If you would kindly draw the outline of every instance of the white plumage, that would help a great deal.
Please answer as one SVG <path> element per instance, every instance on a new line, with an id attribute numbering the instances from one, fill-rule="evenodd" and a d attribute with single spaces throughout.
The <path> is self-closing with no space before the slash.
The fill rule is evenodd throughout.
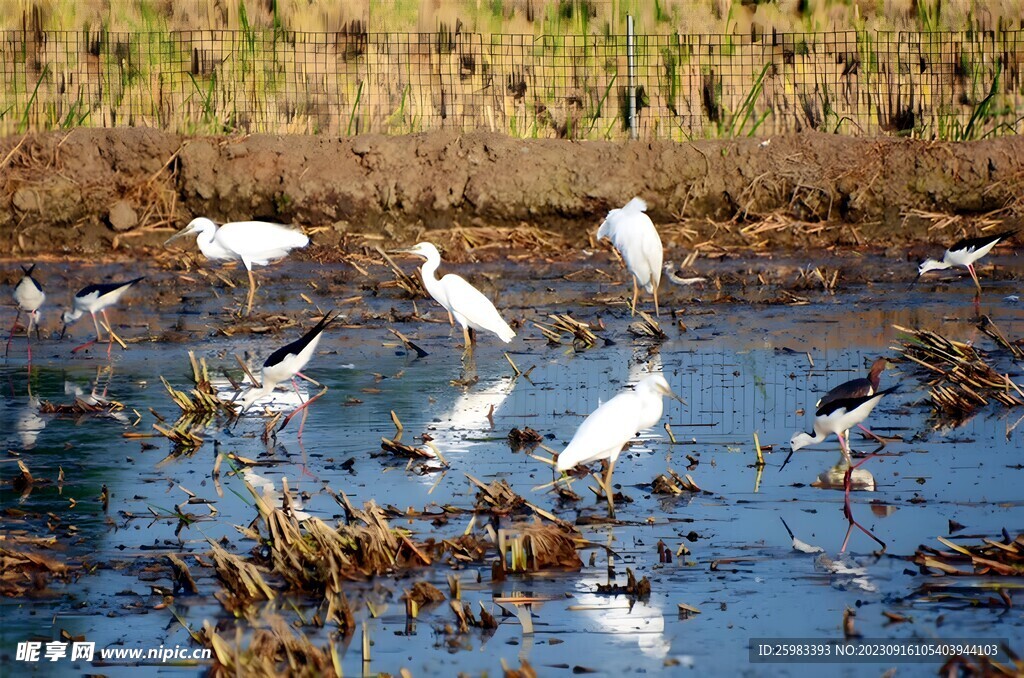
<path id="1" fill-rule="evenodd" d="M 635 197 L 622 208 L 611 210 L 598 230 L 598 239 L 609 239 L 622 257 L 634 280 L 634 293 L 631 312 L 635 313 L 640 286 L 654 297 L 656 314 L 659 314 L 658 301 L 658 290 L 660 283 L 663 261 L 663 248 L 661 239 L 652 221 L 646 214 L 647 205 L 641 198 Z"/>
<path id="2" fill-rule="evenodd" d="M 251 311 L 255 288 L 255 281 L 252 274 L 252 265 L 267 265 L 272 261 L 286 256 L 294 249 L 307 247 L 310 238 L 299 230 L 279 224 L 257 221 L 231 222 L 218 226 L 209 218 L 199 217 L 192 220 L 185 229 L 167 240 L 166 244 L 186 235 L 198 233 L 197 243 L 203 255 L 212 260 L 240 260 L 247 270 L 250 286 L 246 314 Z"/>
<path id="3" fill-rule="evenodd" d="M 503 341 L 509 343 L 516 335 L 489 299 L 462 277 L 454 274 L 447 274 L 440 279 L 436 278 L 436 271 L 441 262 L 440 254 L 434 244 L 423 242 L 410 249 L 401 251 L 420 256 L 426 260 L 420 268 L 425 288 L 430 295 L 456 319 L 463 329 L 467 349 L 471 347 L 472 341 L 469 330 L 486 331 L 494 333 Z"/>
<path id="4" fill-rule="evenodd" d="M 559 471 L 566 471 L 578 465 L 605 459 L 609 460 L 608 471 L 602 484 L 607 497 L 610 515 L 615 515 L 610 482 L 611 476 L 615 463 L 625 444 L 639 432 L 655 425 L 661 418 L 663 411 L 662 397 L 668 396 L 683 400 L 673 393 L 665 378 L 660 374 L 652 374 L 641 380 L 632 391 L 622 392 L 600 406 L 588 416 L 578 429 L 567 447 L 557 458 L 556 467 Z"/>
<path id="5" fill-rule="evenodd" d="M 31 363 L 31 333 L 34 326 L 38 336 L 39 330 L 38 326 L 41 318 L 40 308 L 45 301 L 46 296 L 40 283 L 32 276 L 36 264 L 32 264 L 29 268 L 22 267 L 24 275 L 15 288 L 13 296 L 18 308 L 17 314 L 9 336 L 5 352 L 5 357 L 9 352 L 10 346 L 22 312 L 26 313 L 29 319 L 26 328 L 28 358 Z"/>

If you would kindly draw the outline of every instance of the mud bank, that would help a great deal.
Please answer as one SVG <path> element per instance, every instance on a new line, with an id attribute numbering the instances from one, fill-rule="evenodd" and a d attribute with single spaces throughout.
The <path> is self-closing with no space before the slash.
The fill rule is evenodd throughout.
<path id="1" fill-rule="evenodd" d="M 612 143 L 521 140 L 490 133 L 432 133 L 400 137 L 364 136 L 350 138 L 261 136 L 189 138 L 147 129 L 81 129 L 68 132 L 11 137 L 0 142 L 0 244 L 9 254 L 83 254 L 109 250 L 111 243 L 127 248 L 156 244 L 197 214 L 221 220 L 264 219 L 320 228 L 320 244 L 335 245 L 348 233 L 405 239 L 431 228 L 528 225 L 585 238 L 607 210 L 638 194 L 649 200 L 651 217 L 666 229 L 685 230 L 688 240 L 720 239 L 736 244 L 785 247 L 803 243 L 809 233 L 817 245 L 849 240 L 853 223 L 855 241 L 899 245 L 953 235 L 932 229 L 940 216 L 977 217 L 998 211 L 994 218 L 1014 226 L 1024 185 L 1024 138 L 1008 137 L 961 144 L 809 134 L 725 141 Z M 743 228 L 766 218 L 793 223 L 794 227 Z M 740 224 L 739 228 L 721 228 L 722 223 Z M 970 231 L 969 219 L 957 221 Z"/>

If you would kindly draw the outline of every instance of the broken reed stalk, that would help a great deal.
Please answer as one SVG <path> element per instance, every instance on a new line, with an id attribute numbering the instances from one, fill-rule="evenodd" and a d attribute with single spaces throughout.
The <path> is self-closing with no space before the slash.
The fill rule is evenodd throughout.
<path id="1" fill-rule="evenodd" d="M 1008 407 L 1024 406 L 1024 393 L 1007 375 L 998 373 L 977 349 L 969 344 L 949 340 L 929 330 L 917 330 L 894 325 L 895 329 L 906 335 L 901 341 L 901 345 L 893 348 L 910 361 L 927 369 L 935 375 L 927 382 L 931 388 L 930 396 L 934 410 L 957 417 L 963 417 L 994 400 Z M 981 328 L 987 327 L 994 335 L 1002 336 L 994 326 L 983 322 Z"/>
<path id="2" fill-rule="evenodd" d="M 599 338 L 593 331 L 596 327 L 590 324 L 576 320 L 567 314 L 553 314 L 548 316 L 552 323 L 548 324 L 537 321 L 533 323 L 551 344 L 563 344 L 563 335 L 568 335 L 570 342 L 574 347 L 587 349 L 596 346 Z"/>

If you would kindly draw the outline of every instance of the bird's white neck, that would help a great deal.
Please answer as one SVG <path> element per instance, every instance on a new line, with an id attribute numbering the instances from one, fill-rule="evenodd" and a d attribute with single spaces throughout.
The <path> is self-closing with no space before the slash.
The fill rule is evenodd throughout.
<path id="1" fill-rule="evenodd" d="M 439 255 L 430 254 L 422 265 L 420 269 L 424 285 L 428 292 L 437 300 L 439 292 L 443 298 L 443 293 L 439 288 L 439 281 L 436 276 L 436 272 L 441 263 Z"/>

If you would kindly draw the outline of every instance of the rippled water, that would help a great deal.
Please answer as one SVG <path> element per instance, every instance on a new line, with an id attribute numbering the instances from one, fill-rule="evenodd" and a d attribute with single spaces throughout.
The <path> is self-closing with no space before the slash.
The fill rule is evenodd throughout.
<path id="1" fill-rule="evenodd" d="M 345 673 L 410 670 L 415 675 L 496 672 L 525 658 L 545 676 L 585 667 L 610 675 L 657 670 L 760 673 L 767 667 L 748 663 L 747 644 L 752 637 L 842 637 L 843 610 L 855 608 L 857 629 L 867 637 L 1024 637 L 1024 619 L 1016 612 L 955 602 L 926 602 L 915 592 L 926 580 L 905 557 L 949 532 L 950 519 L 966 526 L 959 534 L 995 537 L 1023 526 L 1020 413 L 990 405 L 960 427 L 946 430 L 930 420 L 925 391 L 910 364 L 893 365 L 882 376 L 883 385 L 902 384 L 902 392 L 883 401 L 869 420 L 874 432 L 903 438 L 863 466 L 874 475 L 878 491 L 854 493 L 854 516 L 889 545 L 885 556 L 871 556 L 876 544 L 855 531 L 847 554 L 838 554 L 846 531 L 842 493 L 809 485 L 839 458 L 835 438 L 799 453 L 780 471 L 792 432 L 809 429 L 814 400 L 833 385 L 865 373 L 875 356 L 894 356 L 895 324 L 935 330 L 948 337 L 992 347 L 974 325 L 969 280 L 922 286 L 909 293 L 897 284 L 858 285 L 834 295 L 804 291 L 811 304 L 714 303 L 718 290 L 669 288 L 663 308 L 685 309 L 686 333 L 662 318 L 670 339 L 656 348 L 627 334 L 628 309 L 574 302 L 606 299 L 628 289 L 594 282 L 566 282 L 557 266 L 529 273 L 514 265 L 506 270 L 499 307 L 526 322 L 508 353 L 530 377 L 514 379 L 496 339 L 483 337 L 472 364 L 461 364 L 461 334 L 444 323 L 385 322 L 388 310 L 409 313 L 413 303 L 388 290 L 339 307 L 348 317 L 327 333 L 306 372 L 331 389 L 311 409 L 300 444 L 295 420 L 269 447 L 260 440 L 262 421 L 248 416 L 231 428 L 215 424 L 205 444 L 191 456 L 172 456 L 167 440 L 122 438 L 125 431 L 151 432 L 155 412 L 171 419 L 177 414 L 158 377 L 189 387 L 188 349 L 214 367 L 235 370 L 234 352 L 263 357 L 311 325 L 301 291 L 327 309 L 332 297 L 318 296 L 305 280 L 351 279 L 347 268 L 298 266 L 267 285 L 261 308 L 301 317 L 300 326 L 275 335 L 224 336 L 231 320 L 219 311 L 232 300 L 151 275 L 187 294 L 182 304 L 158 304 L 140 293 L 118 317 L 126 337 L 165 333 L 159 342 L 134 344 L 107 361 L 104 349 L 72 357 L 69 342 L 43 341 L 28 372 L 21 339 L 0 369 L 5 398 L 0 409 L 3 442 L 42 480 L 65 474 L 63 486 L 39 484 L 23 497 L 6 482 L 0 490 L 4 508 L 52 516 L 59 557 L 99 565 L 75 583 L 31 598 L 1 600 L 0 655 L 10 669 L 17 641 L 82 635 L 102 646 L 186 645 L 189 638 L 149 587 L 172 585 L 163 553 L 205 553 L 212 538 L 243 554 L 255 546 L 237 531 L 257 515 L 240 480 L 222 469 L 219 493 L 211 475 L 217 450 L 261 460 L 249 481 L 279 487 L 284 476 L 307 512 L 333 522 L 342 510 L 324 488 L 399 508 L 473 507 L 475 492 L 465 474 L 487 481 L 501 477 L 528 500 L 570 521 L 605 513 L 582 479 L 573 488 L 585 498 L 576 504 L 559 502 L 544 486 L 554 478 L 551 467 L 507 445 L 508 430 L 529 425 L 549 438 L 544 443 L 559 451 L 589 411 L 650 369 L 660 369 L 689 405 L 665 401 L 675 445 L 661 427 L 650 430 L 618 461 L 614 481 L 632 501 L 618 506 L 620 524 L 582 525 L 584 536 L 617 552 L 612 571 L 602 548 L 581 572 L 552 572 L 491 582 L 489 566 L 461 571 L 464 601 L 493 610 L 502 622 L 492 635 L 473 630 L 451 647 L 443 629 L 455 619 L 446 603 L 425 610 L 409 629 L 400 595 L 416 579 L 428 579 L 446 591 L 447 568 L 424 569 L 410 578 L 353 585 L 350 599 L 374 601 L 375 617 L 364 604 L 355 611 L 374 644 L 366 663 L 358 634 L 342 651 Z M 565 310 L 584 320 L 603 319 L 609 344 L 583 352 L 547 344 L 531 321 Z M 405 426 L 405 442 L 427 431 L 450 463 L 448 471 L 423 473 L 403 460 L 380 455 L 380 437 L 393 435 L 392 409 Z M 1010 338 L 1024 336 L 1024 315 L 1014 282 L 988 283 L 981 306 Z M 118 417 L 40 415 L 38 403 L 104 392 L 127 407 Z M 200 594 L 174 602 L 188 624 L 230 619 L 211 595 L 220 585 L 200 577 Z M 648 484 L 668 467 L 689 475 L 706 493 L 670 497 L 652 495 Z M 597 583 L 624 582 L 626 567 L 652 580 L 652 595 L 645 601 L 597 593 Z M 217 512 L 175 533 L 178 521 L 162 517 L 188 498 L 185 489 L 213 503 Z M 518 592 L 552 599 L 532 606 L 533 635 L 492 601 Z M 458 516 L 439 528 L 424 520 L 402 523 L 420 537 L 461 534 L 469 516 Z M 398 345 L 388 326 L 405 333 L 430 353 L 417 360 Z M 753 433 L 774 449 L 762 474 L 754 466 Z M 823 556 L 795 552 L 781 518 L 801 540 L 825 549 Z M 62 660 L 49 671 L 119 673 Z M 660 565 L 657 542 L 690 552 Z M 43 519 L 13 523 L 7 525 L 49 535 Z M 877 675 L 886 665 L 846 665 L 846 673 Z M 810 675 L 812 665 L 773 665 L 773 671 Z M 0 462 L 5 482 L 17 473 L 13 455 Z M 910 616 L 911 623 L 888 625 L 883 610 Z M 997 362 L 1020 382 L 1020 368 L 1003 357 Z M 420 312 L 443 319 L 431 302 L 417 301 Z M 679 602 L 701 609 L 699 616 L 680 617 Z M 854 448 L 868 452 L 876 446 L 854 434 Z M 935 665 L 910 665 L 900 672 L 933 672 Z M 107 514 L 98 499 L 104 484 L 110 492 Z M 86 318 L 74 327 L 79 338 L 89 334 Z M 187 509 L 206 517 L 208 507 L 195 503 Z M 468 376 L 479 379 L 469 387 L 451 384 Z M 851 571 L 836 574 L 833 560 Z M 339 296 L 362 293 L 349 286 Z"/>

